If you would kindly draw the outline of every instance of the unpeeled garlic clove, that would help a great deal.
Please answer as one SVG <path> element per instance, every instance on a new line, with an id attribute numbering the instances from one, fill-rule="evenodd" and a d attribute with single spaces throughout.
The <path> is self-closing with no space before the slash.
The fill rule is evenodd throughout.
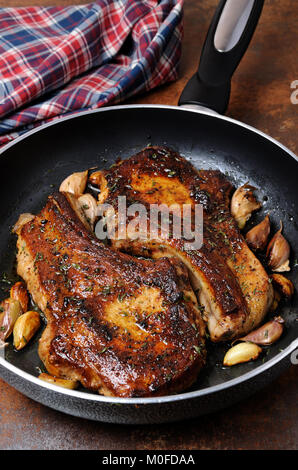
<path id="1" fill-rule="evenodd" d="M 23 312 L 26 312 L 28 310 L 29 296 L 26 287 L 23 282 L 18 282 L 14 284 L 10 290 L 10 298 L 17 300 L 20 302 L 22 309 Z"/>
<path id="2" fill-rule="evenodd" d="M 246 341 L 260 345 L 270 345 L 276 342 L 281 336 L 283 332 L 284 326 L 283 328 L 284 320 L 280 316 L 276 317 L 259 328 L 251 332 L 244 337 L 238 339 L 237 341 Z"/>
<path id="3" fill-rule="evenodd" d="M 257 225 L 250 230 L 245 236 L 247 244 L 249 245 L 249 247 L 256 251 L 258 250 L 262 251 L 266 248 L 267 242 L 270 232 L 270 220 L 268 215 L 267 215 L 262 222 Z"/>
<path id="4" fill-rule="evenodd" d="M 248 362 L 257 359 L 261 352 L 262 352 L 262 348 L 256 344 L 249 342 L 241 342 L 228 350 L 224 358 L 223 365 L 226 366 L 232 366 L 238 364 Z"/>
<path id="5" fill-rule="evenodd" d="M 93 173 L 92 173 L 89 178 L 89 182 L 94 186 L 98 188 L 100 192 L 99 191 L 98 198 L 98 202 L 99 204 L 103 204 L 107 197 L 109 193 L 109 190 L 108 183 L 102 171 L 97 171 Z"/>
<path id="6" fill-rule="evenodd" d="M 3 301 L 1 305 L 3 312 L 0 316 L 0 340 L 5 341 L 9 337 L 13 330 L 14 325 L 17 320 L 23 313 L 21 305 L 19 301 L 9 298 Z"/>
<path id="7" fill-rule="evenodd" d="M 13 330 L 13 339 L 14 347 L 18 350 L 23 349 L 28 343 L 38 330 L 41 324 L 40 320 L 40 316 L 38 312 L 34 311 L 28 311 L 19 317 L 16 321 Z"/>
<path id="8" fill-rule="evenodd" d="M 49 383 L 65 388 L 69 389 L 73 389 L 77 388 L 78 384 L 79 384 L 78 381 L 66 379 L 62 379 L 57 377 L 52 376 L 46 373 L 41 373 L 38 378 Z"/>
<path id="9" fill-rule="evenodd" d="M 290 246 L 285 237 L 281 234 L 283 227 L 282 222 L 280 222 L 280 228 L 276 234 L 272 238 L 267 248 L 266 254 L 268 265 L 272 271 L 279 272 L 290 271 L 289 262 L 290 250 Z"/>
<path id="10" fill-rule="evenodd" d="M 103 173 L 101 170 L 99 171 L 97 171 L 90 174 L 89 179 L 90 183 L 95 186 L 96 186 L 100 189 L 104 178 Z"/>
<path id="11" fill-rule="evenodd" d="M 288 299 L 292 297 L 294 293 L 294 286 L 292 282 L 284 276 L 280 274 L 272 274 L 271 276 L 272 282 L 274 286 L 284 297 L 288 298 Z"/>
<path id="12" fill-rule="evenodd" d="M 244 227 L 247 221 L 251 217 L 251 213 L 261 208 L 261 204 L 256 199 L 253 192 L 256 188 L 247 183 L 242 186 L 238 188 L 235 192 L 232 197 L 231 204 L 231 212 L 233 216 L 236 220 L 240 229 Z"/>
<path id="13" fill-rule="evenodd" d="M 79 201 L 80 206 L 84 213 L 86 218 L 92 229 L 93 229 L 96 218 L 97 220 L 98 214 L 98 208 L 97 203 L 94 197 L 90 194 L 84 194 L 78 198 L 78 203 Z"/>
<path id="14" fill-rule="evenodd" d="M 88 174 L 88 170 L 86 170 L 86 171 L 73 173 L 69 176 L 62 182 L 60 186 L 59 191 L 62 192 L 70 193 L 78 197 L 82 195 L 84 192 L 86 187 Z"/>

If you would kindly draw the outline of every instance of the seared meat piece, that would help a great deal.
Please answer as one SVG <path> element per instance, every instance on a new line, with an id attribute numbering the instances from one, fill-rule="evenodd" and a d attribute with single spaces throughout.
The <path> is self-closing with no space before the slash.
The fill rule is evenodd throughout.
<path id="1" fill-rule="evenodd" d="M 46 314 L 47 326 L 40 341 L 39 354 L 49 373 L 56 376 L 80 381 L 86 387 L 106 395 L 126 397 L 149 396 L 181 391 L 192 384 L 205 361 L 204 328 L 198 310 L 197 301 L 189 283 L 187 270 L 179 260 L 165 258 L 157 261 L 134 258 L 106 247 L 91 234 L 72 208 L 69 201 L 73 204 L 73 197 L 58 193 L 50 198 L 41 213 L 27 223 L 18 226 L 18 247 L 17 264 L 18 274 L 26 281 L 28 289 L 41 310 Z"/>
<path id="2" fill-rule="evenodd" d="M 99 202 L 111 204 L 117 210 L 117 196 L 126 196 L 128 205 L 137 202 L 145 205 L 149 215 L 149 204 L 157 204 L 178 205 L 191 204 L 194 211 L 195 203 L 202 205 L 204 214 L 203 247 L 196 250 L 186 251 L 186 240 L 165 237 L 160 232 L 156 239 L 147 240 L 141 239 L 131 240 L 129 234 L 119 240 L 113 240 L 114 247 L 129 253 L 157 258 L 167 256 L 175 256 L 181 259 L 189 269 L 193 286 L 204 309 L 203 315 L 208 324 L 211 339 L 215 342 L 234 338 L 247 333 L 260 324 L 272 302 L 273 291 L 269 278 L 262 265 L 248 247 L 229 211 L 232 186 L 220 171 L 202 170 L 198 171 L 187 161 L 177 153 L 167 148 L 155 147 L 148 147 L 136 155 L 113 166 L 108 170 L 93 173 L 90 178 L 91 183 L 100 187 Z M 147 232 L 149 229 L 149 221 L 147 221 Z"/>

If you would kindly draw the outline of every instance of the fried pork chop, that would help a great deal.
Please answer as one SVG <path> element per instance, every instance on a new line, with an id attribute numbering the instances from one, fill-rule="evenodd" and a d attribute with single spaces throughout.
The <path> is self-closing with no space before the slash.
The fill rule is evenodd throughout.
<path id="1" fill-rule="evenodd" d="M 29 292 L 46 317 L 47 323 L 39 344 L 39 354 L 49 373 L 55 376 L 79 381 L 87 388 L 107 395 L 125 397 L 149 396 L 181 391 L 193 383 L 205 362 L 204 327 L 200 317 L 196 298 L 189 282 L 187 270 L 179 260 L 164 258 L 156 261 L 135 258 L 106 247 L 88 231 L 69 203 L 73 202 L 69 196 L 60 193 L 50 196 L 44 209 L 36 217 L 25 217 L 17 228 L 18 240 L 17 271 L 26 282 Z"/>
<path id="2" fill-rule="evenodd" d="M 230 197 L 232 186 L 221 172 L 216 170 L 196 170 L 188 161 L 172 150 L 160 147 L 147 147 L 146 149 L 126 160 L 120 161 L 107 170 L 94 172 L 89 181 L 100 189 L 99 202 L 112 204 L 116 212 L 118 196 L 127 196 L 127 205 L 138 202 L 145 205 L 149 214 L 149 204 L 177 204 L 180 208 L 184 204 L 191 204 L 193 208 L 196 203 L 203 206 L 204 219 L 203 246 L 196 250 L 185 250 L 186 240 L 164 237 L 160 234 L 156 239 L 143 240 L 142 237 L 132 240 L 128 232 L 124 238 L 113 241 L 114 247 L 131 254 L 157 258 L 167 256 L 180 258 L 189 270 L 193 286 L 204 310 L 203 316 L 207 323 L 211 339 L 216 342 L 235 338 L 248 332 L 259 325 L 270 307 L 273 297 L 273 290 L 268 276 L 260 262 L 249 249 L 230 212 Z"/>

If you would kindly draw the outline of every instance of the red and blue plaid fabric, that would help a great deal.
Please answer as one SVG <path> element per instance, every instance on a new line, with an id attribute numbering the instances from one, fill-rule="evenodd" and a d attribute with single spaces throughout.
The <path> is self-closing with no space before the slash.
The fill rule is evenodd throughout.
<path id="1" fill-rule="evenodd" d="M 0 146 L 32 128 L 58 116 L 117 103 L 138 93 L 147 91 L 159 85 L 177 79 L 177 70 L 181 49 L 182 23 L 182 0 L 100 0 L 81 6 L 57 7 L 34 7 L 0 8 Z"/>

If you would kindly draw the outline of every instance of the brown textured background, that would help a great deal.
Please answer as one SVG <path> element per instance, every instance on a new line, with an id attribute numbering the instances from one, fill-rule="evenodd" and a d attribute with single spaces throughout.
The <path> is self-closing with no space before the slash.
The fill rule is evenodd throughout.
<path id="1" fill-rule="evenodd" d="M 0 449 L 155 449 L 298 449 L 298 366 L 293 366 L 270 386 L 244 402 L 218 413 L 185 422 L 167 425 L 141 426 L 129 427 L 91 422 L 61 414 L 36 403 L 23 396 L 0 380 Z M 291 103 L 291 81 L 298 80 L 297 39 L 298 2 L 291 0 L 266 0 L 261 20 L 250 47 L 234 77 L 231 100 L 228 115 L 254 126 L 269 134 L 296 152 L 298 143 L 297 130 L 297 107 Z M 135 100 L 140 103 L 176 104 L 185 83 L 195 71 L 200 52 L 217 0 L 185 0 L 185 32 L 180 77 L 177 82 Z M 51 5 L 56 4 L 63 5 L 84 3 L 76 0 L 0 0 L 0 6 Z"/>

